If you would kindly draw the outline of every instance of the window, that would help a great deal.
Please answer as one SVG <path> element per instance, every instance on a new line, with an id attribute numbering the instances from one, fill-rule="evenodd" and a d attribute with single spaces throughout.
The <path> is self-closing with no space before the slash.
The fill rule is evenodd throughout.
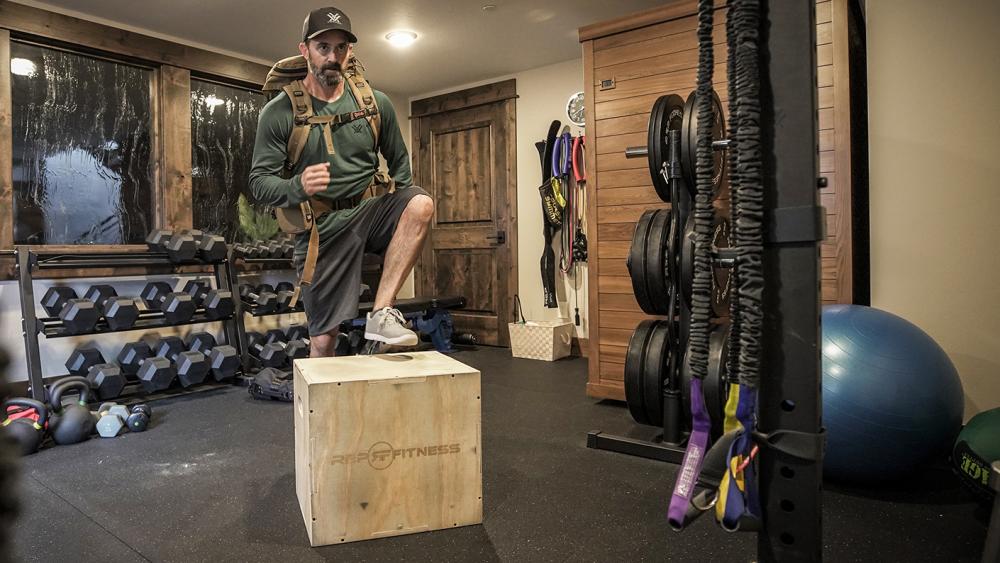
<path id="1" fill-rule="evenodd" d="M 247 202 L 251 201 L 248 185 L 258 118 L 261 110 L 268 100 L 265 94 L 191 78 L 193 224 L 196 228 L 224 236 L 228 242 L 258 238 L 253 224 L 260 222 L 250 220 L 249 214 L 268 221 L 269 211 L 251 208 Z M 241 194 L 246 198 L 242 201 L 243 213 L 239 211 Z"/>
<path id="2" fill-rule="evenodd" d="M 14 210 L 14 244 L 141 244 L 153 223 L 153 177 L 150 136 L 151 124 L 150 97 L 152 70 L 131 65 L 14 41 L 11 45 Z"/>

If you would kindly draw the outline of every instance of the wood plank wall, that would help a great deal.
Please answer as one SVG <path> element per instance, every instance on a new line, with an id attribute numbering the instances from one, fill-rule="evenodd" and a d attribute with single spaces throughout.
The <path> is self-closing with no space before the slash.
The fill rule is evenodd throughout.
<path id="1" fill-rule="evenodd" d="M 658 96 L 673 92 L 685 98 L 695 87 L 698 60 L 696 2 L 682 0 L 629 17 L 580 29 L 584 58 L 585 84 L 588 107 L 588 187 L 592 190 L 587 211 L 589 224 L 596 225 L 596 232 L 591 232 L 592 256 L 589 274 L 591 315 L 588 396 L 624 400 L 623 382 L 625 357 L 629 338 L 640 321 L 651 317 L 643 313 L 635 300 L 625 264 L 635 223 L 645 209 L 670 207 L 659 199 L 652 187 L 646 159 L 624 159 L 624 147 L 646 145 L 649 110 Z M 817 3 L 817 46 L 821 173 L 829 178 L 829 186 L 821 191 L 821 201 L 828 211 L 828 238 L 822 246 L 823 274 L 822 287 L 823 303 L 851 302 L 849 102 L 846 34 L 847 0 L 824 0 Z M 713 82 L 724 107 L 728 107 L 724 2 L 717 2 L 714 33 L 716 65 Z M 614 79 L 614 88 L 602 90 L 601 81 Z"/>

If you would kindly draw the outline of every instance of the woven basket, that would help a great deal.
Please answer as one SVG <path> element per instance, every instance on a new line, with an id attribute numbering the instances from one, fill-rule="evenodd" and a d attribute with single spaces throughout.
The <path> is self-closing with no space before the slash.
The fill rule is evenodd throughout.
<path id="1" fill-rule="evenodd" d="M 521 322 L 508 323 L 511 348 L 513 357 L 551 361 L 557 360 L 570 355 L 572 338 L 574 331 L 574 324 L 566 320 L 544 321 L 524 321 L 523 313 L 520 313 L 520 300 L 515 294 L 515 320 L 520 315 Z"/>

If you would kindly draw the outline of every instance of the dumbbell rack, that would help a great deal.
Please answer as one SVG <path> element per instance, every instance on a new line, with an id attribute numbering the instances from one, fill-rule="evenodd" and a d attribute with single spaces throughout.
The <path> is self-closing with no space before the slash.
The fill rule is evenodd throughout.
<path id="1" fill-rule="evenodd" d="M 234 323 L 237 336 L 240 344 L 237 349 L 240 354 L 242 364 L 247 372 L 255 362 L 250 355 L 247 340 L 244 316 L 261 317 L 283 314 L 302 313 L 304 309 L 301 298 L 293 309 L 284 311 L 264 313 L 258 312 L 255 307 L 243 301 L 239 294 L 238 276 L 235 267 L 235 250 L 231 248 L 229 254 L 229 258 L 226 263 L 227 276 L 231 283 L 231 288 L 235 305 Z M 244 256 L 240 260 L 245 264 L 250 264 L 263 266 L 267 269 L 293 269 L 292 259 L 286 258 L 252 258 Z"/>
<path id="2" fill-rule="evenodd" d="M 51 338 L 120 332 L 215 322 L 222 322 L 227 343 L 233 345 L 241 355 L 245 355 L 242 334 L 242 322 L 233 322 L 240 317 L 238 300 L 234 298 L 237 313 L 230 318 L 210 319 L 202 309 L 197 310 L 191 320 L 179 323 L 166 323 L 162 311 L 143 311 L 134 326 L 127 329 L 113 331 L 102 317 L 93 331 L 70 334 L 59 319 L 36 316 L 36 305 L 33 285 L 36 271 L 63 270 L 78 270 L 156 266 L 174 269 L 183 266 L 211 266 L 218 288 L 230 290 L 232 277 L 229 260 L 215 263 L 209 263 L 198 259 L 181 263 L 171 262 L 166 253 L 150 252 L 111 251 L 88 253 L 72 253 L 32 249 L 18 247 L 13 251 L 18 278 L 22 317 L 22 331 L 25 344 L 25 352 L 32 398 L 44 401 L 44 379 L 42 374 L 39 347 L 39 335 Z"/>

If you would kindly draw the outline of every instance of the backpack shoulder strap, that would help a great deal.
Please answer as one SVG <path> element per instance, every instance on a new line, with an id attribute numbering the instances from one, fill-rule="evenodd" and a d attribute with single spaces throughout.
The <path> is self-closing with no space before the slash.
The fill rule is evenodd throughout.
<path id="1" fill-rule="evenodd" d="M 311 130 L 311 124 L 308 119 L 313 116 L 312 102 L 301 81 L 296 80 L 282 87 L 289 99 L 293 109 L 293 128 L 288 140 L 285 168 L 290 172 L 300 158 Z"/>
<path id="2" fill-rule="evenodd" d="M 374 148 L 378 152 L 381 121 L 373 89 L 362 73 L 363 66 L 356 59 L 353 61 L 353 67 L 346 80 L 356 100 L 363 110 L 367 110 L 368 115 L 366 118 L 372 130 L 374 139 Z"/>

